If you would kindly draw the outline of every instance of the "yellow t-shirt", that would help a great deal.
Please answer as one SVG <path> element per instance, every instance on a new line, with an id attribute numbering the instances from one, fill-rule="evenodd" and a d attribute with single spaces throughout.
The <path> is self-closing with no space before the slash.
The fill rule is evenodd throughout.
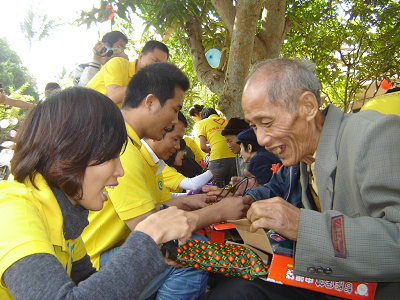
<path id="1" fill-rule="evenodd" d="M 194 153 L 196 162 L 198 162 L 205 158 L 205 153 L 203 152 L 199 146 L 192 138 L 188 136 L 184 136 L 183 140 L 184 139 L 186 143 L 186 144 L 193 152 Z"/>
<path id="2" fill-rule="evenodd" d="M 221 134 L 221 131 L 224 129 L 228 122 L 226 118 L 222 118 L 215 114 L 214 114 L 205 119 L 201 120 L 198 124 L 199 133 L 197 134 L 200 136 L 205 136 L 209 142 L 211 147 L 210 161 L 227 158 L 232 158 L 236 156 L 230 150 L 224 138 Z"/>
<path id="3" fill-rule="evenodd" d="M 369 109 L 374 110 L 375 110 L 384 114 L 396 114 L 400 116 L 400 92 L 392 92 L 394 93 L 384 94 L 376 97 L 372 99 L 364 105 L 361 109 L 361 111 Z"/>
<path id="4" fill-rule="evenodd" d="M 177 171 L 176 169 L 166 165 L 162 171 L 164 182 L 165 187 L 171 192 L 176 193 L 182 193 L 183 189 L 179 188 L 178 187 L 179 183 L 185 178 L 185 176 Z"/>
<path id="5" fill-rule="evenodd" d="M 2 278 L 3 274 L 7 268 L 20 259 L 27 256 L 38 253 L 47 253 L 55 255 L 70 276 L 73 261 L 81 260 L 86 254 L 86 250 L 81 237 L 74 240 L 65 240 L 63 233 L 63 219 L 61 210 L 53 193 L 42 176 L 38 173 L 35 178 L 35 183 L 39 189 L 34 188 L 28 179 L 23 183 L 3 181 L 0 182 L 0 228 L 3 228 L 0 232 L 0 278 Z M 1 280 L 0 289 L 0 299 L 13 299 Z"/>
<path id="6" fill-rule="evenodd" d="M 137 59 L 131 62 L 123 58 L 119 57 L 115 57 L 106 63 L 100 70 L 89 82 L 85 87 L 94 89 L 100 92 L 105 95 L 107 95 L 106 90 L 106 86 L 115 84 L 122 87 L 126 87 L 133 76 L 136 72 L 135 68 Z M 117 105 L 121 108 L 121 103 Z"/>
<path id="7" fill-rule="evenodd" d="M 130 229 L 126 225 L 124 221 L 144 214 L 154 209 L 156 204 L 170 199 L 169 192 L 163 186 L 162 173 L 156 175 L 157 167 L 135 132 L 127 123 L 125 123 L 129 139 L 127 146 L 120 158 L 124 171 L 124 176 L 118 179 L 119 185 L 112 189 L 108 189 L 108 196 L 111 201 L 107 201 L 101 211 L 89 213 L 89 224 L 82 233 L 82 237 L 85 243 L 87 251 L 95 268 L 99 268 L 100 255 L 105 251 L 121 245 L 130 233 Z"/>

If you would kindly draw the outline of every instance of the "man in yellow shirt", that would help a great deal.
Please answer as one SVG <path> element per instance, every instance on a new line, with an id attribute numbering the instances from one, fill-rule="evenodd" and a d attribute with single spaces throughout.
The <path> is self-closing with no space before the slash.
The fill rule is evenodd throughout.
<path id="1" fill-rule="evenodd" d="M 178 126 L 178 113 L 183 104 L 184 92 L 189 86 L 189 82 L 186 76 L 174 65 L 167 63 L 152 64 L 141 70 L 132 78 L 128 85 L 121 111 L 125 121 L 128 135 L 128 144 L 120 159 L 125 172 L 124 176 L 120 178 L 118 187 L 108 190 L 111 201 L 107 201 L 101 211 L 89 214 L 89 223 L 82 235 L 88 252 L 96 269 L 101 267 L 124 241 L 130 231 L 134 229 L 139 222 L 159 210 L 160 203 L 167 201 L 168 205 L 184 208 L 196 209 L 202 206 L 208 206 L 196 211 L 200 218 L 196 230 L 215 222 L 230 219 L 237 219 L 243 217 L 250 205 L 241 198 L 227 198 L 214 205 L 210 206 L 205 204 L 205 194 L 194 198 L 194 204 L 184 200 L 190 197 L 182 197 L 171 199 L 159 177 L 159 168 L 162 162 L 157 156 L 142 145 L 141 139 L 145 137 L 155 140 L 161 140 L 172 126 Z M 140 298 L 145 299 L 155 292 L 164 299 L 198 299 L 205 290 L 205 277 L 203 272 L 186 268 L 170 268 L 163 274 L 164 280 L 155 281 Z M 170 290 L 174 291 L 172 296 Z"/>
<path id="2" fill-rule="evenodd" d="M 167 62 L 169 55 L 169 51 L 166 45 L 157 41 L 148 41 L 145 45 L 135 61 L 130 62 L 124 58 L 118 57 L 113 58 L 106 64 L 99 71 L 89 82 L 85 87 L 94 89 L 108 96 L 115 103 L 120 107 L 124 98 L 126 88 L 133 75 L 143 68 L 150 64 L 158 62 Z"/>

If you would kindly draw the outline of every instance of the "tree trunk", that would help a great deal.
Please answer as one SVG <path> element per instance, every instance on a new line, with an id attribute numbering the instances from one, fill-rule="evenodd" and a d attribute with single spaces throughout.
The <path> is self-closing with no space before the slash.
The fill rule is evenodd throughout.
<path id="1" fill-rule="evenodd" d="M 232 36 L 226 74 L 222 70 L 211 68 L 205 57 L 205 50 L 202 41 L 203 30 L 199 21 L 193 18 L 186 22 L 184 28 L 188 36 L 187 43 L 189 47 L 193 65 L 196 74 L 200 81 L 219 97 L 218 107 L 227 118 L 236 117 L 243 117 L 241 106 L 241 97 L 245 79 L 248 74 L 250 66 L 264 59 L 278 57 L 285 37 L 291 26 L 290 21 L 285 18 L 286 0 L 237 0 L 234 7 L 232 0 L 211 0 L 212 4 L 226 26 L 227 30 Z M 257 24 L 262 5 L 264 6 L 261 27 L 260 31 L 256 34 Z"/>
<path id="2" fill-rule="evenodd" d="M 241 107 L 241 97 L 246 76 L 247 76 L 251 61 L 254 44 L 255 33 L 262 1 L 246 0 L 237 1 L 236 11 L 236 15 L 230 48 L 230 52 L 227 70 L 225 78 L 223 93 L 218 102 L 218 106 L 228 119 L 232 117 L 243 117 L 243 113 Z"/>

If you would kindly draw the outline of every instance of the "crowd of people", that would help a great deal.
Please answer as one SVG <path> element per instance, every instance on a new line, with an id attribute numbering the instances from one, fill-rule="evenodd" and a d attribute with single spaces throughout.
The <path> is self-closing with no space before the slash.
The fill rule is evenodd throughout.
<path id="1" fill-rule="evenodd" d="M 15 137 L 15 151 L 11 163 L 12 180 L 0 181 L 0 257 L 0 299 L 249 299 L 332 299 L 327 295 L 299 288 L 267 282 L 260 279 L 248 280 L 238 277 L 211 278 L 206 270 L 180 265 L 169 255 L 163 256 L 158 246 L 164 243 L 184 244 L 189 240 L 208 240 L 198 231 L 214 223 L 247 218 L 252 230 L 271 229 L 294 242 L 293 270 L 296 275 L 334 281 L 378 282 L 374 299 L 396 299 L 400 291 L 400 271 L 395 262 L 400 259 L 400 161 L 400 118 L 390 111 L 378 112 L 379 102 L 355 114 L 346 114 L 331 104 L 321 111 L 319 81 L 310 62 L 287 59 L 268 59 L 255 66 L 246 80 L 242 100 L 243 118 L 226 119 L 213 108 L 196 104 L 187 112 L 196 123 L 195 138 L 184 135 L 189 123 L 182 112 L 185 91 L 189 88 L 189 79 L 178 67 L 168 61 L 169 49 L 159 41 L 148 41 L 135 60 L 131 61 L 124 52 L 128 39 L 119 31 L 107 33 L 94 47 L 93 61 L 79 66 L 73 87 L 63 89 L 50 83 L 46 100 L 31 106 Z M 251 184 L 239 185 L 234 195 L 225 186 L 241 182 L 244 177 Z M 400 92 L 394 91 L 385 103 L 400 99 Z M 1 94 L 0 103 L 16 101 Z"/>

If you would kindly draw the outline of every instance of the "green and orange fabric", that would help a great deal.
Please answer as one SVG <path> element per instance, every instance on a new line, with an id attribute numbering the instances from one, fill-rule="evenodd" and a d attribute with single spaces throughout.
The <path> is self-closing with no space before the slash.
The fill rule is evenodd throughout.
<path id="1" fill-rule="evenodd" d="M 241 278 L 252 280 L 260 276 L 268 274 L 268 266 L 264 264 L 262 259 L 250 249 L 239 245 L 234 245 L 223 243 L 218 243 L 207 241 L 189 240 L 187 243 L 177 248 L 177 262 L 189 267 L 197 268 L 211 272 L 220 273 L 228 277 L 243 277 Z"/>

